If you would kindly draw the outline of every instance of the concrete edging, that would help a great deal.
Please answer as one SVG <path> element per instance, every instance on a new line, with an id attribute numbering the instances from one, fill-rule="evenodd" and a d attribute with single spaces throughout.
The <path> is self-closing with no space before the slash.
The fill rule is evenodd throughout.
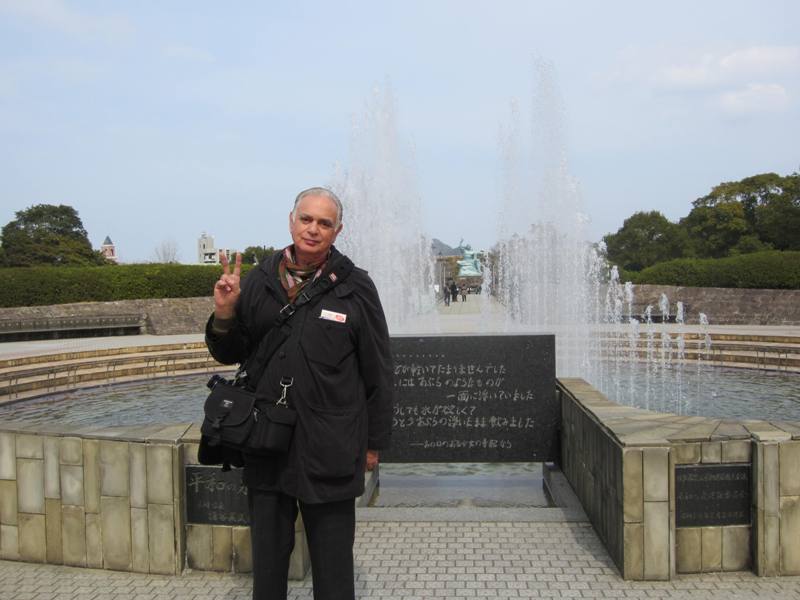
<path id="1" fill-rule="evenodd" d="M 615 404 L 581 379 L 559 379 L 558 388 L 562 405 L 562 470 L 584 505 L 590 520 L 625 579 L 667 580 L 679 573 L 750 570 L 762 576 L 800 575 L 800 454 L 800 422 L 738 421 L 658 413 Z M 751 525 L 676 528 L 675 465 L 705 465 L 750 464 L 752 486 Z"/>

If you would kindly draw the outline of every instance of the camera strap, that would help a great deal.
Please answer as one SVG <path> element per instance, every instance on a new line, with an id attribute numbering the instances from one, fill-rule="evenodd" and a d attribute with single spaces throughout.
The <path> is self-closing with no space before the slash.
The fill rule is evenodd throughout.
<path id="1" fill-rule="evenodd" d="M 271 357 L 288 338 L 291 333 L 291 327 L 288 323 L 290 318 L 319 295 L 332 289 L 347 279 L 354 267 L 352 261 L 341 253 L 334 260 L 330 267 L 300 293 L 293 303 L 289 303 L 282 307 L 274 321 L 272 326 L 262 339 L 256 351 L 237 373 L 236 379 L 245 378 L 247 382 L 247 387 L 254 391 Z"/>

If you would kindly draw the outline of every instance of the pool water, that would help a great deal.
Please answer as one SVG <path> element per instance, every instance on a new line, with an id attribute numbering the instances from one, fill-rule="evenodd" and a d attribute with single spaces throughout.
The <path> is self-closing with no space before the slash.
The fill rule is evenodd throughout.
<path id="1" fill-rule="evenodd" d="M 633 399 L 635 405 L 652 410 L 737 419 L 800 420 L 800 374 L 704 367 L 699 369 L 690 366 L 679 373 L 663 373 L 650 379 L 649 385 L 639 377 L 641 370 L 619 368 L 606 393 L 614 400 L 614 391 Z M 209 375 L 192 375 L 109 385 L 57 394 L 0 406 L 0 421 L 22 421 L 27 424 L 56 425 L 75 427 L 134 426 L 158 424 L 201 422 Z M 541 465 L 537 463 L 391 463 L 382 465 L 380 494 L 373 500 L 376 507 L 414 508 L 419 506 L 451 508 L 478 507 L 507 508 L 549 507 L 554 505 L 543 484 Z"/>
<path id="2" fill-rule="evenodd" d="M 203 405 L 209 391 L 205 384 L 211 376 L 203 374 L 143 380 L 129 383 L 111 384 L 50 395 L 0 406 L 0 420 L 22 421 L 35 424 L 61 424 L 71 426 L 132 426 L 160 424 L 203 422 Z"/>
<path id="3" fill-rule="evenodd" d="M 661 371 L 651 371 L 648 378 L 640 376 L 647 369 L 643 364 L 621 364 L 610 381 L 602 387 L 609 398 L 620 403 L 659 412 L 704 416 L 713 418 L 800 421 L 800 374 L 788 372 L 714 367 L 710 366 L 684 365 L 681 369 L 672 368 Z"/>
<path id="4" fill-rule="evenodd" d="M 653 377 L 649 385 L 636 375 L 641 371 L 621 369 L 605 391 L 612 400 L 618 392 L 633 398 L 633 405 L 657 411 L 735 419 L 800 420 L 800 374 L 710 367 L 696 368 L 690 365 L 679 374 L 664 374 L 663 378 Z M 72 426 L 136 426 L 140 425 L 201 422 L 203 417 L 203 403 L 209 392 L 205 385 L 210 375 L 192 375 L 102 386 L 56 394 L 0 406 L 0 420 L 52 425 L 61 424 Z"/>

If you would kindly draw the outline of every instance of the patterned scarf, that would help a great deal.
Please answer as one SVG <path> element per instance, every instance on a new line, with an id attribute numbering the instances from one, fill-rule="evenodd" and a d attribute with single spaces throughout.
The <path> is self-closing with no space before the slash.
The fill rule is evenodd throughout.
<path id="1" fill-rule="evenodd" d="M 301 266 L 295 262 L 293 244 L 283 249 L 281 261 L 279 265 L 279 275 L 282 285 L 286 291 L 289 298 L 290 303 L 294 303 L 296 298 L 306 285 L 315 280 L 322 272 L 327 260 L 327 256 L 319 263 L 306 266 Z"/>

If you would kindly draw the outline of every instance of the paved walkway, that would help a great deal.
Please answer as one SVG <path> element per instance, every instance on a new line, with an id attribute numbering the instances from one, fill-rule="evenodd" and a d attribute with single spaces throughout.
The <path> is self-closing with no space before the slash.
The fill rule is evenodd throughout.
<path id="1" fill-rule="evenodd" d="M 426 598 L 690 598 L 694 600 L 718 598 L 800 599 L 800 578 L 760 578 L 748 573 L 714 574 L 683 576 L 671 582 L 626 582 L 621 579 L 589 524 L 570 522 L 397 522 L 363 521 L 358 523 L 355 547 L 357 597 L 405 600 Z M 136 574 L 0 561 L 0 600 L 249 600 L 252 580 L 247 575 L 188 573 L 178 577 Z M 289 598 L 312 599 L 311 576 L 303 582 L 291 582 Z"/>

